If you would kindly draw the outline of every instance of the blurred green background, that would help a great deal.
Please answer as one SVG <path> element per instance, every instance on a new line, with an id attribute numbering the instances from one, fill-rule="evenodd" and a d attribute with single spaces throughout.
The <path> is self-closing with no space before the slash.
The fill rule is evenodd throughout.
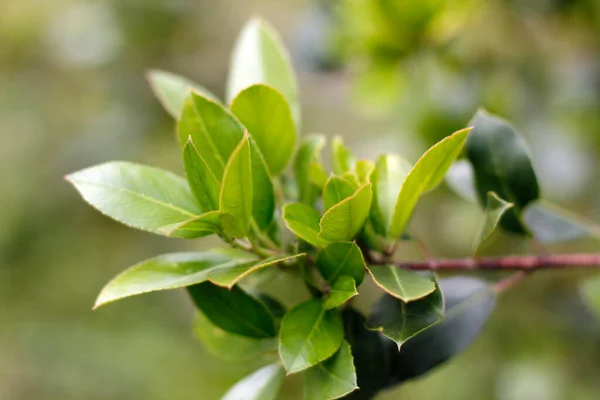
<path id="1" fill-rule="evenodd" d="M 189 77 L 222 95 L 229 57 L 238 30 L 249 17 L 258 13 L 278 28 L 291 52 L 300 81 L 304 131 L 341 135 L 360 157 L 373 157 L 382 152 L 397 151 L 413 161 L 431 144 L 466 124 L 479 105 L 511 119 L 528 141 L 545 197 L 600 222 L 598 159 L 600 152 L 600 3 L 596 0 L 421 0 L 251 0 L 53 0 L 1 0 L 0 13 L 0 400 L 48 399 L 218 399 L 232 383 L 259 365 L 228 364 L 207 353 L 191 334 L 193 308 L 181 290 L 137 297 L 91 312 L 91 306 L 102 285 L 127 266 L 164 252 L 217 246 L 217 239 L 185 242 L 131 230 L 100 215 L 84 203 L 62 178 L 64 174 L 107 160 L 130 160 L 182 172 L 172 121 L 154 99 L 144 77 L 146 68 L 163 68 Z M 599 399 L 600 388 L 600 324 L 581 301 L 577 282 L 591 273 L 572 271 L 536 273 L 503 297 L 480 338 L 464 354 L 421 379 L 381 395 L 380 399 L 481 399 L 518 400 Z M 468 256 L 481 212 L 443 187 L 423 200 L 411 225 L 438 257 Z M 531 243 L 500 234 L 487 254 L 532 252 Z M 596 251 L 599 245 L 593 240 L 548 248 L 552 251 Z M 296 377 L 285 384 L 281 399 L 301 399 L 300 383 Z M 411 246 L 402 246 L 400 257 L 419 257 Z M 277 281 L 270 290 L 285 293 L 285 281 Z M 363 291 L 376 294 L 368 283 Z"/>

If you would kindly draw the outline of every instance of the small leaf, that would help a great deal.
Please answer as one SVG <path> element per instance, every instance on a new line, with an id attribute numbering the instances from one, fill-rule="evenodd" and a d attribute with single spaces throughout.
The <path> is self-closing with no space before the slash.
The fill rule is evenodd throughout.
<path id="1" fill-rule="evenodd" d="M 535 238 L 543 243 L 556 243 L 572 241 L 587 237 L 600 237 L 600 225 L 581 216 L 542 200 L 530 203 L 524 210 L 522 215 L 523 220 L 528 228 L 533 232 Z"/>
<path id="2" fill-rule="evenodd" d="M 362 252 L 356 243 L 350 242 L 337 242 L 329 245 L 319 252 L 316 260 L 317 268 L 328 284 L 333 282 L 343 275 L 351 276 L 359 285 L 363 281 L 366 267 Z"/>
<path id="3" fill-rule="evenodd" d="M 358 176 L 355 171 L 348 171 L 343 173 L 340 177 L 348 183 L 352 188 L 354 190 L 358 189 L 361 185 L 359 181 Z"/>
<path id="4" fill-rule="evenodd" d="M 421 332 L 440 322 L 444 317 L 444 301 L 441 290 L 437 289 L 433 293 L 419 300 L 408 303 L 406 303 L 385 293 L 373 307 L 371 314 L 367 317 L 366 328 L 380 331 L 386 336 L 396 342 L 398 349 L 406 342 Z"/>
<path id="5" fill-rule="evenodd" d="M 191 137 L 190 136 L 183 150 L 183 158 L 186 174 L 190 188 L 204 211 L 208 211 L 219 210 L 220 182 L 213 173 L 195 147 Z"/>
<path id="6" fill-rule="evenodd" d="M 409 302 L 417 300 L 427 296 L 434 292 L 436 287 L 435 282 L 435 277 L 431 274 L 426 276 L 392 265 L 377 265 L 373 266 L 369 266 L 368 270 L 377 285 L 389 294 L 405 302 Z"/>
<path id="7" fill-rule="evenodd" d="M 252 170 L 248 137 L 246 136 L 240 143 L 231 155 L 224 172 L 220 198 L 220 215 L 221 223 L 226 233 L 236 238 L 244 237 L 249 231 L 252 212 L 253 189 L 252 180 Z"/>
<path id="8" fill-rule="evenodd" d="M 265 305 L 257 299 L 236 286 L 230 290 L 216 286 L 209 282 L 205 282 L 188 287 L 188 291 L 199 310 L 215 325 L 228 332 L 255 338 L 270 338 L 276 335 L 274 318 Z"/>
<path id="9" fill-rule="evenodd" d="M 357 295 L 356 282 L 352 277 L 346 275 L 342 275 L 334 281 L 327 295 L 324 299 L 323 307 L 326 309 L 331 309 L 336 308 L 346 303 L 351 298 Z"/>
<path id="10" fill-rule="evenodd" d="M 267 267 L 276 265 L 283 262 L 292 260 L 306 256 L 305 252 L 291 256 L 273 256 L 257 263 L 253 263 L 234 265 L 228 267 L 213 269 L 207 274 L 208 280 L 209 280 L 216 285 L 230 289 L 240 281 L 254 272 Z"/>
<path id="11" fill-rule="evenodd" d="M 290 204 L 286 204 L 283 209 L 283 219 L 287 227 L 291 231 L 297 236 L 316 247 L 325 247 L 329 242 L 319 237 L 319 220 L 320 216 L 318 212 L 311 207 L 307 205 L 299 203 L 292 203 Z"/>
<path id="12" fill-rule="evenodd" d="M 308 368 L 332 356 L 340 347 L 343 341 L 343 328 L 341 316 L 337 310 L 325 310 L 322 306 L 322 300 L 314 299 L 298 305 L 290 310 L 283 318 L 279 336 L 279 354 L 288 373 L 294 373 Z"/>
<path id="13" fill-rule="evenodd" d="M 247 376 L 235 384 L 222 398 L 222 400 L 275 400 L 278 396 L 279 390 L 284 377 L 284 372 L 279 363 L 275 363 L 264 367 Z"/>
<path id="14" fill-rule="evenodd" d="M 342 345 L 335 355 L 321 363 L 314 366 L 307 370 L 304 374 L 304 400 L 318 400 L 337 399 L 343 397 L 357 389 L 356 374 L 351 351 L 350 346 L 346 341 Z"/>
<path id="15" fill-rule="evenodd" d="M 600 319 L 600 277 L 594 277 L 583 282 L 581 289 L 582 294 L 585 301 L 596 314 Z"/>
<path id="16" fill-rule="evenodd" d="M 314 203 L 322 186 L 317 187 L 310 181 L 310 171 L 312 162 L 320 163 L 321 159 L 320 154 L 326 142 L 324 135 L 310 135 L 305 137 L 300 145 L 294 160 L 294 171 L 296 180 L 298 187 L 299 201 L 312 206 Z"/>
<path id="17" fill-rule="evenodd" d="M 219 215 L 219 211 L 211 211 L 183 222 L 163 227 L 158 231 L 161 233 L 171 237 L 191 239 L 203 237 L 216 233 L 220 234 L 222 230 Z"/>
<path id="18" fill-rule="evenodd" d="M 513 204 L 505 201 L 499 197 L 493 192 L 488 193 L 487 205 L 485 211 L 484 210 L 485 215 L 472 247 L 473 254 L 477 254 L 480 247 L 490 236 L 493 232 L 506 211 L 513 207 Z"/>
<path id="19" fill-rule="evenodd" d="M 341 175 L 345 172 L 353 170 L 355 166 L 356 161 L 353 155 L 343 143 L 342 139 L 338 136 L 333 138 L 332 145 L 332 169 L 335 175 Z"/>
<path id="20" fill-rule="evenodd" d="M 271 85 L 284 96 L 290 107 L 296 126 L 300 126 L 300 108 L 298 91 L 295 77 L 288 54 L 275 30 L 264 21 L 254 17 L 245 25 L 238 38 L 232 55 L 226 91 L 227 102 L 231 102 L 239 92 L 252 85 L 261 83 Z"/>
<path id="21" fill-rule="evenodd" d="M 104 214 L 128 226 L 155 233 L 164 234 L 162 229 L 171 225 L 187 221 L 200 215 L 202 211 L 184 179 L 164 170 L 126 162 L 110 162 L 82 170 L 69 175 L 65 178 L 74 185 L 86 202 Z"/>
<path id="22" fill-rule="evenodd" d="M 407 225 L 419 199 L 422 194 L 435 188 L 443 179 L 446 172 L 461 151 L 469 133 L 470 129 L 463 129 L 447 137 L 426 151 L 417 162 L 406 177 L 401 187 L 395 206 L 392 223 L 389 231 L 389 235 L 394 238 L 398 238 L 404 231 Z"/>
<path id="23" fill-rule="evenodd" d="M 485 207 L 488 192 L 493 191 L 500 197 L 514 204 L 513 208 L 505 214 L 501 221 L 501 227 L 515 233 L 527 233 L 519 219 L 519 215 L 522 209 L 528 204 L 539 197 L 539 188 L 536 176 L 524 141 L 507 122 L 480 109 L 468 124 L 474 127 L 465 146 L 467 157 L 473 166 L 475 177 L 475 183 L 480 203 Z"/>
<path id="24" fill-rule="evenodd" d="M 323 166 L 320 162 L 314 161 L 310 163 L 308 173 L 309 177 L 309 181 L 315 186 L 319 188 L 323 188 L 329 178 Z"/>
<path id="25" fill-rule="evenodd" d="M 335 205 L 325 212 L 319 223 L 320 227 L 319 237 L 325 240 L 332 241 L 348 241 L 353 239 L 361 230 L 369 213 L 372 195 L 371 190 L 371 183 L 362 186 L 350 197 Z"/>
<path id="26" fill-rule="evenodd" d="M 355 170 L 360 184 L 363 184 L 371 182 L 370 177 L 372 173 L 376 166 L 372 161 L 368 160 L 360 160 L 356 162 Z"/>
<path id="27" fill-rule="evenodd" d="M 179 119 L 185 101 L 188 97 L 192 88 L 206 97 L 214 101 L 219 101 L 217 97 L 206 89 L 185 78 L 169 72 L 158 70 L 151 70 L 147 75 L 148 80 L 154 93 L 166 110 L 174 119 Z"/>
<path id="28" fill-rule="evenodd" d="M 271 173 L 276 176 L 282 172 L 289 162 L 294 151 L 297 136 L 296 131 L 289 107 L 284 97 L 272 87 L 264 85 L 253 85 L 240 92 L 231 103 L 231 110 L 251 134 L 263 155 Z"/>
<path id="29" fill-rule="evenodd" d="M 331 207 L 354 194 L 355 190 L 347 181 L 339 177 L 331 176 L 327 181 L 323 189 L 323 195 L 324 209 L 327 210 L 331 208 Z"/>
<path id="30" fill-rule="evenodd" d="M 231 266 L 255 262 L 256 257 L 250 254 L 241 251 L 226 253 L 215 251 L 208 252 L 184 253 L 174 253 L 162 255 L 142 262 L 127 269 L 113 279 L 103 288 L 96 301 L 94 308 L 116 300 L 135 295 L 155 291 L 179 288 L 203 282 L 207 280 L 206 273 L 215 268 Z"/>

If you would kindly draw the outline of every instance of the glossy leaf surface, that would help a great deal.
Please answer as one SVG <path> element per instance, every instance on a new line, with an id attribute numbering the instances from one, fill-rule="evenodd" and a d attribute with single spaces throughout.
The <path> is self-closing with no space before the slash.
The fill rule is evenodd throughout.
<path id="1" fill-rule="evenodd" d="M 329 242 L 318 236 L 320 228 L 319 225 L 320 214 L 314 209 L 307 205 L 299 203 L 292 203 L 284 206 L 283 211 L 283 220 L 290 231 L 305 241 L 317 247 L 325 247 Z"/>
<path id="2" fill-rule="evenodd" d="M 392 265 L 376 265 L 374 266 L 369 266 L 368 270 L 377 285 L 389 294 L 405 302 L 409 302 L 420 299 L 434 292 L 436 287 L 434 275 L 426 275 L 420 274 Z"/>
<path id="3" fill-rule="evenodd" d="M 362 186 L 351 196 L 328 209 L 320 220 L 320 230 L 319 237 L 328 241 L 348 241 L 353 239 L 361 230 L 369 213 L 372 200 L 371 183 Z"/>
<path id="4" fill-rule="evenodd" d="M 304 400 L 317 400 L 338 399 L 358 389 L 354 364 L 350 346 L 347 342 L 343 342 L 339 350 L 330 358 L 308 369 L 304 374 Z"/>
<path id="5" fill-rule="evenodd" d="M 222 400 L 273 400 L 277 399 L 279 390 L 285 374 L 283 369 L 279 363 L 275 363 L 264 367 L 247 376 L 235 384 L 222 398 Z"/>
<path id="6" fill-rule="evenodd" d="M 344 275 L 352 277 L 358 285 L 363 282 L 366 265 L 361 251 L 357 244 L 353 242 L 337 242 L 329 245 L 319 252 L 316 260 L 317 268 L 327 283 L 331 283 Z"/>
<path id="7" fill-rule="evenodd" d="M 185 146 L 183 152 L 183 160 L 189 187 L 204 211 L 213 211 L 219 209 L 220 182 L 206 163 L 197 150 L 190 136 Z"/>
<path id="8" fill-rule="evenodd" d="M 326 309 L 332 309 L 340 306 L 346 303 L 350 299 L 358 294 L 355 279 L 346 275 L 342 275 L 333 282 L 327 295 L 325 296 L 323 306 Z"/>
<path id="9" fill-rule="evenodd" d="M 191 239 L 203 237 L 217 233 L 222 233 L 221 224 L 218 211 L 212 211 L 182 222 L 167 226 L 160 229 L 159 232 L 165 235 L 172 237 Z"/>
<path id="10" fill-rule="evenodd" d="M 349 197 L 353 195 L 356 189 L 351 186 L 346 180 L 340 177 L 335 176 L 331 176 L 326 182 L 323 188 L 323 202 L 325 211 L 329 209 L 336 204 Z"/>

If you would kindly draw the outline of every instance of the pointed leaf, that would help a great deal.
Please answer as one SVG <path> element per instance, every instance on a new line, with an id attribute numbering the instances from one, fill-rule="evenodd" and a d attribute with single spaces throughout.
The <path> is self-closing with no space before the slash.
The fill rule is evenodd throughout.
<path id="1" fill-rule="evenodd" d="M 318 400 L 337 399 L 345 396 L 358 388 L 356 380 L 356 373 L 350 346 L 345 340 L 342 345 L 335 355 L 321 363 L 314 366 L 307 370 L 304 374 L 304 400 Z"/>
<path id="2" fill-rule="evenodd" d="M 600 319 L 600 277 L 594 277 L 583 282 L 581 289 L 582 294 L 585 301 L 596 314 Z"/>
<path id="3" fill-rule="evenodd" d="M 325 211 L 331 208 L 331 207 L 354 194 L 355 190 L 346 180 L 340 177 L 332 176 L 326 181 L 323 191 L 323 195 L 324 209 Z"/>
<path id="4" fill-rule="evenodd" d="M 264 367 L 247 376 L 233 386 L 222 398 L 222 400 L 275 400 L 278 396 L 279 390 L 284 377 L 284 370 L 278 362 Z"/>
<path id="5" fill-rule="evenodd" d="M 322 300 L 313 299 L 296 306 L 285 315 L 282 321 L 279 337 L 280 342 L 279 352 L 284 366 L 289 373 L 294 373 L 308 368 L 332 356 L 339 348 L 343 341 L 343 328 L 341 316 L 337 310 L 325 310 L 322 306 Z"/>
<path id="6" fill-rule="evenodd" d="M 254 18 L 245 25 L 238 38 L 232 55 L 227 86 L 227 101 L 231 102 L 236 95 L 244 89 L 254 84 L 263 83 L 274 87 L 284 96 L 290 107 L 296 126 L 300 125 L 300 106 L 296 79 L 291 64 L 290 58 L 279 37 L 275 30 L 262 20 Z"/>
<path id="7" fill-rule="evenodd" d="M 357 244 L 353 242 L 337 242 L 329 245 L 319 252 L 316 260 L 317 268 L 327 283 L 332 283 L 342 275 L 346 275 L 355 279 L 357 284 L 363 283 L 366 265 L 361 251 Z"/>
<path id="8" fill-rule="evenodd" d="M 333 138 L 332 145 L 332 169 L 335 175 L 340 175 L 345 172 L 353 170 L 355 166 L 356 161 L 353 155 L 349 150 L 343 143 L 342 139 L 338 136 Z"/>
<path id="9" fill-rule="evenodd" d="M 499 197 L 493 192 L 488 193 L 487 205 L 485 211 L 484 210 L 485 215 L 472 247 L 473 254 L 477 254 L 480 247 L 490 236 L 492 234 L 505 212 L 509 210 L 514 204 L 507 202 Z"/>
<path id="10" fill-rule="evenodd" d="M 236 286 L 230 290 L 216 286 L 209 282 L 204 282 L 187 288 L 195 304 L 211 322 L 227 332 L 234 333 L 244 336 L 256 338 L 268 338 L 276 335 L 274 318 L 267 308 L 265 304 Z"/>
<path id="11" fill-rule="evenodd" d="M 326 309 L 331 309 L 336 308 L 346 303 L 351 298 L 357 295 L 356 282 L 352 277 L 346 275 L 342 275 L 334 281 L 327 295 L 324 299 L 323 307 Z"/>
<path id="12" fill-rule="evenodd" d="M 86 202 L 104 214 L 126 225 L 150 232 L 164 234 L 161 230 L 165 227 L 186 221 L 203 213 L 191 192 L 185 179 L 163 170 L 146 166 L 124 162 L 110 162 L 82 170 L 69 175 L 65 178 L 74 185 Z"/>
<path id="13" fill-rule="evenodd" d="M 600 225 L 583 217 L 545 201 L 541 200 L 529 204 L 524 210 L 522 216 L 526 225 L 532 232 L 537 240 L 543 243 L 555 243 L 573 241 L 587 237 L 600 237 Z"/>
<path id="14" fill-rule="evenodd" d="M 291 231 L 297 236 L 316 247 L 325 247 L 329 242 L 319 237 L 319 220 L 320 216 L 318 212 L 311 207 L 307 205 L 299 203 L 292 203 L 290 204 L 286 204 L 283 209 L 283 219 L 287 227 Z"/>
<path id="15" fill-rule="evenodd" d="M 389 231 L 392 221 L 396 204 L 400 190 L 405 179 L 412 167 L 410 163 L 402 158 L 392 155 L 384 155 L 379 157 L 370 178 L 373 185 L 373 198 L 371 216 L 371 220 L 376 231 L 380 234 L 386 236 Z"/>
<path id="16" fill-rule="evenodd" d="M 389 232 L 391 237 L 398 238 L 404 231 L 419 199 L 422 194 L 435 188 L 443 179 L 446 172 L 460 153 L 469 133 L 470 129 L 463 129 L 447 137 L 426 151 L 417 162 L 406 177 L 401 187 L 395 206 L 393 220 Z"/>
<path id="17" fill-rule="evenodd" d="M 310 169 L 311 163 L 316 162 L 318 163 L 322 160 L 320 154 L 327 141 L 323 135 L 310 135 L 303 138 L 294 160 L 294 171 L 296 180 L 298 187 L 298 193 L 300 202 L 313 206 L 320 189 L 313 184 L 310 179 Z"/>
<path id="18" fill-rule="evenodd" d="M 219 216 L 219 211 L 211 211 L 183 222 L 174 224 L 162 228 L 158 231 L 166 236 L 190 239 L 204 237 L 215 233 L 219 234 L 222 233 L 221 224 Z"/>
<path id="19" fill-rule="evenodd" d="M 435 283 L 435 279 L 433 275 L 423 275 L 392 265 L 377 265 L 373 266 L 369 266 L 368 270 L 377 285 L 389 294 L 405 302 L 409 302 L 417 300 L 427 296 L 434 292 L 436 287 Z"/>
<path id="20" fill-rule="evenodd" d="M 219 210 L 220 182 L 208 166 L 205 161 L 199 153 L 196 148 L 190 136 L 183 150 L 183 158 L 186 174 L 190 188 L 203 210 L 208 211 Z"/>
<path id="21" fill-rule="evenodd" d="M 369 213 L 372 195 L 371 190 L 371 183 L 362 186 L 351 196 L 327 210 L 320 221 L 320 230 L 319 237 L 329 241 L 348 241 L 353 239 L 361 230 Z"/>

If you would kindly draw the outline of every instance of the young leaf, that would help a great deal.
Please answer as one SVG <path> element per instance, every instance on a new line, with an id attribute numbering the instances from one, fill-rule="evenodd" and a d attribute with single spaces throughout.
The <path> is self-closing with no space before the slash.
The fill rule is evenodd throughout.
<path id="1" fill-rule="evenodd" d="M 380 331 L 386 336 L 396 342 L 398 349 L 406 342 L 421 332 L 440 322 L 444 317 L 444 300 L 438 287 L 434 292 L 427 296 L 419 300 L 407 303 L 385 293 L 373 307 L 371 314 L 367 317 L 366 328 Z"/>
<path id="2" fill-rule="evenodd" d="M 340 348 L 335 355 L 321 363 L 314 366 L 307 370 L 304 374 L 304 400 L 318 400 L 337 399 L 343 397 L 357 389 L 356 374 L 351 351 L 350 346 L 347 342 L 343 342 Z"/>
<path id="3" fill-rule="evenodd" d="M 334 281 L 328 293 L 324 299 L 323 307 L 326 309 L 331 309 L 339 307 L 358 294 L 356 287 L 356 282 L 354 278 L 346 275 L 342 275 Z"/>
<path id="4" fill-rule="evenodd" d="M 336 176 L 331 176 L 326 182 L 323 190 L 323 194 L 324 210 L 330 209 L 331 207 L 354 194 L 355 190 L 346 180 Z"/>
<path id="5" fill-rule="evenodd" d="M 265 304 L 236 286 L 230 290 L 216 286 L 209 282 L 204 282 L 187 288 L 195 304 L 213 324 L 228 332 L 255 338 L 270 338 L 276 335 L 274 318 L 267 308 Z"/>
<path id="6" fill-rule="evenodd" d="M 319 237 L 319 220 L 320 216 L 318 212 L 311 207 L 307 205 L 299 203 L 292 203 L 290 204 L 286 204 L 283 208 L 283 219 L 287 227 L 291 231 L 297 236 L 316 247 L 325 247 L 329 242 Z"/>
<path id="7" fill-rule="evenodd" d="M 219 211 L 212 211 L 182 222 L 160 228 L 159 232 L 167 236 L 189 239 L 204 237 L 213 234 L 222 232 L 219 215 Z"/>
<path id="8" fill-rule="evenodd" d="M 537 179 L 524 141 L 507 122 L 480 109 L 468 124 L 474 127 L 465 146 L 467 156 L 473 167 L 475 175 L 475 182 L 479 200 L 482 205 L 486 206 L 488 192 L 492 191 L 505 200 L 514 203 L 514 207 L 503 216 L 500 226 L 514 233 L 527 233 L 519 219 L 519 214 L 526 205 L 539 197 L 539 189 Z"/>
<path id="9" fill-rule="evenodd" d="M 493 232 L 506 211 L 513 207 L 513 204 L 505 201 L 499 197 L 493 192 L 488 193 L 487 205 L 485 211 L 484 210 L 485 215 L 472 247 L 473 254 L 477 254 L 480 247 L 490 236 Z"/>
<path id="10" fill-rule="evenodd" d="M 581 292 L 584 299 L 590 307 L 596 314 L 600 319 L 600 277 L 595 277 L 584 281 L 581 287 Z"/>
<path id="11" fill-rule="evenodd" d="M 152 70 L 147 74 L 147 78 L 154 93 L 168 113 L 175 119 L 179 119 L 184 103 L 190 92 L 193 89 L 200 93 L 204 96 L 214 101 L 219 101 L 216 96 L 206 89 L 185 78 L 169 72 L 158 70 Z"/>
<path id="12" fill-rule="evenodd" d="M 332 169 L 335 175 L 341 175 L 345 172 L 353 170 L 355 166 L 356 161 L 353 155 L 349 150 L 343 143 L 341 137 L 337 136 L 332 140 Z"/>
<path id="13" fill-rule="evenodd" d="M 275 363 L 264 367 L 247 376 L 237 383 L 223 396 L 221 400 L 275 400 L 278 396 L 279 389 L 284 377 L 284 372 L 279 363 Z"/>
<path id="14" fill-rule="evenodd" d="M 539 200 L 531 203 L 524 209 L 522 214 L 523 220 L 526 225 L 532 232 L 536 239 L 543 243 L 555 243 L 572 241 L 587 237 L 600 237 L 600 225 L 583 217 L 563 209 L 543 200 Z"/>
<path id="15" fill-rule="evenodd" d="M 300 145 L 294 160 L 294 171 L 298 189 L 299 198 L 300 202 L 307 204 L 312 206 L 317 198 L 320 189 L 313 184 L 310 179 L 310 169 L 313 162 L 320 163 L 321 159 L 320 154 L 326 142 L 324 135 L 310 135 L 305 137 Z"/>
<path id="16" fill-rule="evenodd" d="M 279 353 L 284 366 L 289 373 L 294 373 L 308 368 L 332 356 L 340 347 L 343 341 L 343 328 L 341 316 L 337 310 L 325 310 L 322 306 L 322 300 L 313 299 L 293 307 L 285 316 L 282 321 L 279 337 Z"/>
<path id="17" fill-rule="evenodd" d="M 257 263 L 253 263 L 234 265 L 227 267 L 214 269 L 207 273 L 208 280 L 209 280 L 216 285 L 230 289 L 240 281 L 254 272 L 267 267 L 306 256 L 305 252 L 291 256 L 273 256 Z"/>
<path id="18" fill-rule="evenodd" d="M 135 295 L 155 291 L 179 288 L 207 281 L 206 274 L 213 269 L 256 262 L 256 257 L 245 252 L 236 251 L 227 253 L 213 251 L 211 252 L 183 253 L 166 254 L 142 262 L 127 269 L 115 277 L 103 288 L 96 301 L 94 308 L 116 300 Z"/>
<path id="19" fill-rule="evenodd" d="M 224 172 L 220 198 L 220 217 L 222 226 L 226 233 L 236 238 L 245 237 L 249 230 L 252 213 L 253 188 L 252 181 L 252 168 L 250 154 L 250 146 L 247 135 L 240 143 L 231 155 Z"/>
<path id="20" fill-rule="evenodd" d="M 372 195 L 371 190 L 371 183 L 362 186 L 350 197 L 333 206 L 325 212 L 319 223 L 320 227 L 319 238 L 329 241 L 347 241 L 351 240 L 360 232 L 369 213 Z"/>
<path id="21" fill-rule="evenodd" d="M 358 189 L 361 185 L 361 184 L 355 171 L 348 171 L 343 173 L 340 177 L 348 183 L 352 188 L 354 190 Z"/>
<path id="22" fill-rule="evenodd" d="M 422 194 L 435 188 L 443 179 L 446 172 L 452 163 L 460 153 L 469 133 L 470 129 L 463 129 L 447 137 L 426 151 L 417 162 L 406 177 L 401 187 L 395 206 L 392 223 L 389 231 L 389 235 L 394 238 L 398 238 L 404 231 L 419 199 Z"/>
<path id="23" fill-rule="evenodd" d="M 66 179 L 74 185 L 86 202 L 104 214 L 126 225 L 139 229 L 155 233 L 163 234 L 162 229 L 171 225 L 184 222 L 200 215 L 202 211 L 184 179 L 164 170 L 126 162 L 110 162 L 82 170 L 66 176 Z"/>
<path id="24" fill-rule="evenodd" d="M 435 282 L 435 277 L 432 275 L 426 276 L 392 265 L 375 265 L 367 268 L 377 285 L 389 294 L 405 302 L 411 302 L 420 299 L 433 293 L 436 287 Z"/>
<path id="25" fill-rule="evenodd" d="M 323 188 L 327 182 L 329 178 L 323 166 L 320 162 L 314 161 L 310 163 L 308 172 L 309 180 L 312 184 L 318 188 Z"/>
<path id="26" fill-rule="evenodd" d="M 240 91 L 254 84 L 263 83 L 272 86 L 284 96 L 290 107 L 293 118 L 297 127 L 300 123 L 300 108 L 298 92 L 295 76 L 293 72 L 289 56 L 275 30 L 264 21 L 254 18 L 245 25 L 239 36 L 232 55 L 226 91 L 227 102 L 231 102 Z"/>
<path id="27" fill-rule="evenodd" d="M 197 150 L 190 136 L 183 150 L 183 158 L 185 170 L 189 185 L 192 192 L 195 196 L 204 211 L 208 211 L 219 210 L 220 183 Z"/>
<path id="28" fill-rule="evenodd" d="M 358 285 L 363 282 L 366 266 L 362 252 L 356 243 L 352 242 L 337 242 L 329 245 L 319 252 L 316 260 L 317 268 L 325 280 L 331 284 L 341 276 L 346 275 L 352 277 Z"/>
<path id="29" fill-rule="evenodd" d="M 366 160 L 358 160 L 356 163 L 356 174 L 358 177 L 358 182 L 362 185 L 371 182 L 371 175 L 375 169 L 375 165 L 372 161 Z"/>
<path id="30" fill-rule="evenodd" d="M 269 86 L 260 84 L 248 87 L 238 94 L 232 102 L 230 108 L 253 137 L 265 159 L 271 173 L 276 176 L 284 170 L 291 158 L 294 151 L 296 140 L 296 129 L 286 100 L 278 91 Z"/>
<path id="31" fill-rule="evenodd" d="M 373 171 L 370 176 L 370 181 L 373 185 L 373 198 L 371 214 L 371 220 L 376 231 L 386 237 L 391 225 L 395 207 L 402 184 L 409 173 L 412 167 L 410 163 L 402 158 L 392 155 L 383 155 L 378 158 Z"/>

